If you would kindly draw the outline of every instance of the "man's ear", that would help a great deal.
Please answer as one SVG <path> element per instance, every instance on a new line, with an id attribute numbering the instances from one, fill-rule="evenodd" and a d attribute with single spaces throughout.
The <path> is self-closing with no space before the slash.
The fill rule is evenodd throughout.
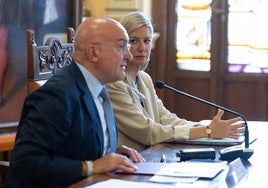
<path id="1" fill-rule="evenodd" d="M 86 54 L 88 59 L 92 62 L 96 62 L 98 59 L 98 54 L 97 56 L 98 52 L 97 53 L 98 49 L 95 47 L 97 46 L 92 45 L 88 45 L 87 47 Z"/>

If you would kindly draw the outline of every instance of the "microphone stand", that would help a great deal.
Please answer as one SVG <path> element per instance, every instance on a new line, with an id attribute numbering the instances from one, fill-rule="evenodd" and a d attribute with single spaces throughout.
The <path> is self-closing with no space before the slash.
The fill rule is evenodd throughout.
<path id="1" fill-rule="evenodd" d="M 197 97 L 184 92 L 176 89 L 167 85 L 163 82 L 162 81 L 158 81 L 155 83 L 155 87 L 160 89 L 165 88 L 166 88 L 174 92 L 203 103 L 216 108 L 221 109 L 234 115 L 236 115 L 242 118 L 244 122 L 245 126 L 244 136 L 245 148 L 241 147 L 241 145 L 237 146 L 233 146 L 222 149 L 219 151 L 221 160 L 229 160 L 227 161 L 233 160 L 239 157 L 244 160 L 245 160 L 249 159 L 254 152 L 252 149 L 249 149 L 249 133 L 247 121 L 245 117 L 241 114 L 239 113 L 224 107 L 216 104 Z"/>

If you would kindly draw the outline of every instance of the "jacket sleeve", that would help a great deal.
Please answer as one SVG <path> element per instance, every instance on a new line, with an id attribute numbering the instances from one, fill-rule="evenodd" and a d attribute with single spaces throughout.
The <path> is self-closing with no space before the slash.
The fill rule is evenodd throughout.
<path id="1" fill-rule="evenodd" d="M 139 84 L 141 84 L 144 90 L 143 93 L 146 97 L 145 102 L 145 107 L 143 108 L 138 97 L 128 84 L 124 81 L 118 81 L 107 86 L 109 91 L 116 118 L 118 124 L 118 128 L 123 134 L 127 135 L 136 141 L 145 145 L 152 145 L 157 143 L 164 142 L 172 141 L 182 139 L 189 139 L 189 127 L 194 125 L 198 123 L 188 121 L 181 119 L 174 114 L 169 112 L 164 106 L 161 100 L 157 96 L 155 91 L 150 77 L 145 73 L 139 77 Z"/>
<path id="2" fill-rule="evenodd" d="M 14 149 L 12 154 L 11 165 L 12 172 L 14 175 L 30 181 L 44 184 L 59 185 L 67 185 L 79 181 L 81 178 L 82 165 L 80 160 L 64 157 L 60 155 L 61 148 L 67 140 L 70 134 L 71 126 L 73 119 L 72 113 L 73 108 L 69 108 L 72 106 L 71 101 L 67 101 L 68 96 L 64 96 L 60 88 L 57 91 L 52 93 L 48 90 L 41 92 L 38 91 L 32 94 L 25 102 L 19 126 Z M 44 97 L 44 92 L 46 93 L 46 97 Z M 53 106 L 53 108 L 48 108 L 49 106 Z M 47 96 L 50 96 L 48 101 Z"/>

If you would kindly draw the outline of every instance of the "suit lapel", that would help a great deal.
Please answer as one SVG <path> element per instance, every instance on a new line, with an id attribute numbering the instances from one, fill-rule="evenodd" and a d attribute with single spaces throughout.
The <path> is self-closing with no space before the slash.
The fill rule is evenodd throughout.
<path id="1" fill-rule="evenodd" d="M 144 101 L 146 109 L 146 113 L 148 114 L 147 117 L 151 117 L 151 118 L 155 119 L 154 109 L 152 108 L 151 101 L 153 100 L 151 96 L 150 90 L 143 81 L 143 80 L 142 78 L 141 80 L 139 76 L 139 81 L 140 87 L 141 92 L 144 93 L 145 97 L 146 95 L 146 100 Z"/>
<path id="2" fill-rule="evenodd" d="M 101 151 L 103 151 L 104 144 L 103 141 L 103 137 L 104 137 L 102 129 L 101 122 L 98 112 L 97 108 L 94 101 L 91 93 L 87 86 L 86 82 L 82 74 L 82 73 L 76 64 L 74 62 L 69 66 L 73 66 L 70 70 L 74 76 L 74 78 L 76 81 L 78 86 L 81 90 L 83 96 L 83 100 L 87 109 L 87 112 L 89 116 L 92 121 L 91 124 L 95 130 L 97 135 L 98 135 L 99 141 L 100 144 L 101 142 Z"/>

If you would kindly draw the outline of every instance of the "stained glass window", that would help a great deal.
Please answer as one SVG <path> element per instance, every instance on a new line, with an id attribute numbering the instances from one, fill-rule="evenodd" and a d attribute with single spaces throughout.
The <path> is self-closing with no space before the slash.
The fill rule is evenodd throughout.
<path id="1" fill-rule="evenodd" d="M 211 33 L 211 11 L 210 6 L 211 0 L 178 0 L 177 7 L 177 60 L 177 64 L 179 69 L 189 70 L 204 71 L 210 71 L 210 55 Z"/>
<path id="2" fill-rule="evenodd" d="M 227 63 L 228 70 L 226 71 L 233 73 L 268 73 L 268 39 L 267 35 L 268 31 L 268 24 L 266 24 L 268 17 L 268 11 L 266 10 L 268 6 L 268 0 L 228 0 L 228 12 L 227 29 L 228 27 L 227 33 L 222 33 L 228 37 L 226 37 L 228 46 L 225 51 L 219 52 L 227 55 L 226 62 L 214 62 L 217 63 Z M 211 67 L 210 53 L 211 41 L 211 18 L 212 12 L 210 6 L 213 0 L 178 0 L 177 5 L 177 65 L 179 69 L 198 71 L 210 71 Z"/>
<path id="3" fill-rule="evenodd" d="M 228 32 L 228 71 L 235 73 L 241 72 L 254 73 L 268 73 L 268 28 L 267 22 L 268 18 L 268 11 L 267 13 L 268 1 L 266 0 L 229 0 L 229 9 Z"/>

